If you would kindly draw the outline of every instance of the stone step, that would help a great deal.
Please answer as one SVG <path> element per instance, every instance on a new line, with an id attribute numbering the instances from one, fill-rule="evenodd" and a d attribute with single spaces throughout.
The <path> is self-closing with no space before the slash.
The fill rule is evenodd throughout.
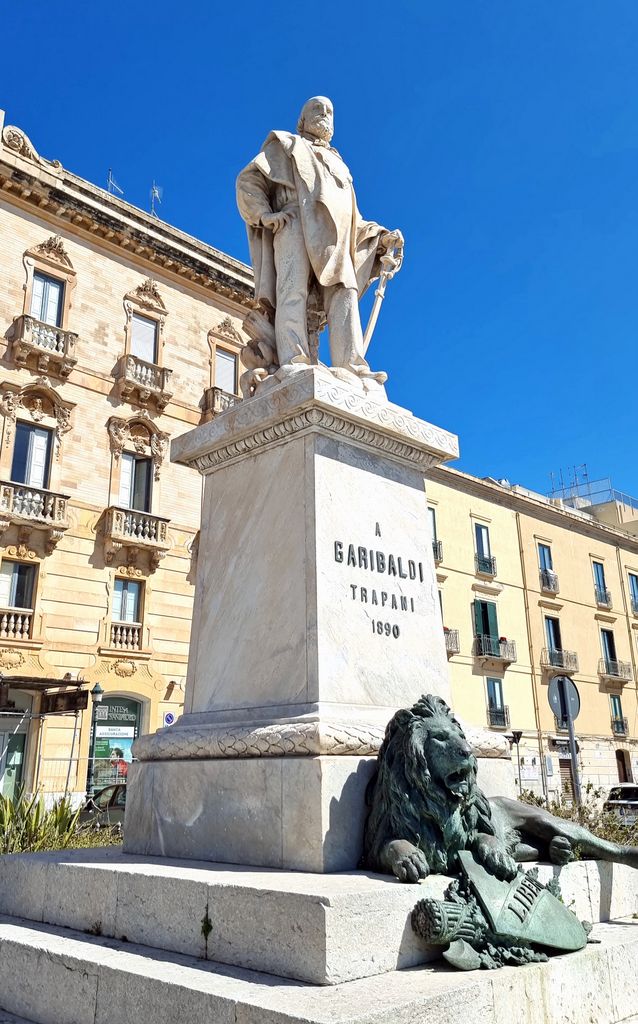
<path id="1" fill-rule="evenodd" d="M 432 961 L 433 952 L 410 930 L 409 915 L 417 900 L 425 896 L 441 897 L 449 881 L 441 876 L 429 878 L 419 886 L 403 885 L 390 877 L 358 872 L 328 875 L 123 855 L 118 847 L 11 856 L 0 859 L 0 913 L 131 942 L 320 985 L 332 985 Z M 638 910 L 638 872 L 618 865 L 582 861 L 560 868 L 540 864 L 539 877 L 544 883 L 554 876 L 560 880 L 564 902 L 582 919 L 594 922 L 630 916 Z"/>
<path id="2" fill-rule="evenodd" d="M 131 1024 L 135 1021 L 170 1024 L 185 1020 L 215 1024 L 512 1024 L 619 1024 L 632 1018 L 638 1005 L 638 972 L 634 969 L 638 950 L 638 923 L 623 921 L 594 927 L 599 942 L 574 955 L 555 957 L 548 963 L 488 972 L 461 973 L 433 964 L 327 987 L 318 987 L 126 943 L 11 918 L 0 917 L 0 1004 L 6 1011 L 27 1017 L 34 1024 Z M 367 937 L 364 931 L 357 938 L 364 945 Z"/>
<path id="3" fill-rule="evenodd" d="M 441 898 L 449 880 L 437 875 L 419 887 L 402 885 L 390 877 L 359 872 L 327 875 L 124 855 L 117 847 L 22 855 L 0 858 L 0 913 L 149 946 L 322 985 L 332 985 L 433 960 L 433 952 L 413 932 L 408 923 L 409 914 L 418 899 L 427 895 Z"/>

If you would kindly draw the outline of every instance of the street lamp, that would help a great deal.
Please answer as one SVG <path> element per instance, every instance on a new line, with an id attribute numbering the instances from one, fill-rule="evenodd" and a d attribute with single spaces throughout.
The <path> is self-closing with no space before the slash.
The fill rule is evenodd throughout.
<path id="1" fill-rule="evenodd" d="M 104 690 L 97 681 L 90 693 L 92 703 L 91 726 L 89 757 L 89 762 L 87 776 L 87 789 L 86 794 L 88 800 L 93 796 L 94 757 L 95 742 L 96 722 L 96 708 L 102 702 Z"/>
<path id="2" fill-rule="evenodd" d="M 522 730 L 512 730 L 511 735 L 506 736 L 510 743 L 510 747 L 515 743 L 517 750 L 518 782 L 519 784 L 519 795 L 522 795 L 521 763 L 520 760 L 520 743 L 522 736 Z"/>

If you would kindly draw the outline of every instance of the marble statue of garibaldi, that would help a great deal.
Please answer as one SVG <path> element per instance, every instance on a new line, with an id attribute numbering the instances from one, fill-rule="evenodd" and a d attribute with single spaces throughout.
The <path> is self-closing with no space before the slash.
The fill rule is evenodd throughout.
<path id="1" fill-rule="evenodd" d="M 279 366 L 309 362 L 308 305 L 313 300 L 325 316 L 329 330 L 331 365 L 365 378 L 374 378 L 382 383 L 387 375 L 371 371 L 365 358 L 358 300 L 370 283 L 380 275 L 379 259 L 400 236 L 399 232 L 389 232 L 377 223 L 364 221 L 358 210 L 350 171 L 335 148 L 329 145 L 333 134 L 333 105 L 326 97 L 313 97 L 304 104 L 297 126 L 298 134 L 275 130 L 268 135 L 259 153 L 237 177 L 237 198 L 239 210 L 247 225 L 255 282 L 255 299 L 273 317 Z"/>

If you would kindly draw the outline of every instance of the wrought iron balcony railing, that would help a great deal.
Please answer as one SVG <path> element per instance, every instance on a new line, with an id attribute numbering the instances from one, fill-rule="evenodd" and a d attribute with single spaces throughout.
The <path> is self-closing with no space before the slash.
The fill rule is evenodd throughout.
<path id="1" fill-rule="evenodd" d="M 555 725 L 556 731 L 563 732 L 568 732 L 568 721 L 567 717 L 559 716 L 554 716 Z"/>
<path id="2" fill-rule="evenodd" d="M 32 623 L 34 612 L 29 609 L 7 607 L 9 608 L 0 608 L 0 639 L 13 641 L 18 640 L 26 640 L 31 638 Z"/>
<path id="3" fill-rule="evenodd" d="M 75 348 L 78 335 L 70 331 L 39 321 L 33 317 L 25 314 L 15 320 L 13 326 L 12 349 L 14 359 L 18 366 L 25 366 L 32 353 L 37 359 L 37 369 L 42 372 L 46 372 L 51 368 L 55 369 L 61 377 L 67 378 L 76 364 Z"/>
<path id="4" fill-rule="evenodd" d="M 565 650 L 560 650 L 549 648 L 544 648 L 541 654 L 541 664 L 543 668 L 550 669 L 558 669 L 567 674 L 578 672 L 579 668 L 578 656 L 576 652 Z"/>
<path id="5" fill-rule="evenodd" d="M 499 708 L 487 706 L 488 723 L 491 727 L 498 728 L 505 728 L 509 727 L 510 721 L 509 706 L 504 706 Z"/>
<path id="6" fill-rule="evenodd" d="M 603 587 L 595 586 L 595 600 L 597 605 L 602 607 L 611 608 L 612 604 L 611 592 L 607 588 Z"/>
<path id="7" fill-rule="evenodd" d="M 445 643 L 446 651 L 449 656 L 460 653 L 460 646 L 459 631 L 455 629 L 444 629 Z"/>
<path id="8" fill-rule="evenodd" d="M 626 736 L 628 733 L 628 719 L 625 717 L 612 717 L 611 722 L 612 734 L 619 736 Z"/>
<path id="9" fill-rule="evenodd" d="M 540 569 L 539 573 L 541 590 L 546 593 L 555 594 L 559 594 L 559 583 L 558 576 L 554 571 L 547 569 Z"/>
<path id="10" fill-rule="evenodd" d="M 476 656 L 486 658 L 508 664 L 516 662 L 517 658 L 515 642 L 503 638 L 499 638 L 486 635 L 478 635 L 475 639 L 475 650 Z"/>
<path id="11" fill-rule="evenodd" d="M 631 610 L 634 615 L 638 615 L 638 596 L 631 596 Z"/>
<path id="12" fill-rule="evenodd" d="M 124 400 L 132 396 L 144 407 L 151 399 L 155 402 L 160 410 L 164 409 L 172 397 L 168 387 L 172 370 L 143 360 L 133 354 L 128 354 L 120 358 L 114 375 L 117 382 L 120 395 Z"/>
<path id="13" fill-rule="evenodd" d="M 140 549 L 150 551 L 153 567 L 157 565 L 170 546 L 168 538 L 168 528 L 169 519 L 141 511 L 115 506 L 111 506 L 106 510 L 103 529 L 106 545 L 106 561 L 110 565 L 115 554 L 123 547 Z"/>
<path id="14" fill-rule="evenodd" d="M 432 543 L 434 562 L 438 564 L 438 563 L 442 562 L 443 557 L 442 550 L 442 540 L 434 540 Z"/>
<path id="15" fill-rule="evenodd" d="M 0 481 L 0 535 L 13 523 L 22 528 L 31 528 L 47 531 L 46 549 L 49 554 L 69 527 L 67 508 L 68 496 L 25 484 L 8 481 Z"/>
<path id="16" fill-rule="evenodd" d="M 484 575 L 495 576 L 497 571 L 496 566 L 496 560 L 494 556 L 488 556 L 476 554 L 475 557 L 475 572 Z"/>
<path id="17" fill-rule="evenodd" d="M 110 637 L 110 645 L 113 649 L 128 651 L 138 651 L 142 650 L 142 642 L 143 628 L 141 623 L 130 623 L 114 622 L 111 624 Z"/>
<path id="18" fill-rule="evenodd" d="M 630 663 L 618 660 L 613 660 L 606 658 L 599 659 L 598 673 L 601 677 L 629 681 L 632 679 L 632 669 Z"/>
<path id="19" fill-rule="evenodd" d="M 240 397 L 232 393 L 227 392 L 218 387 L 209 387 L 204 390 L 202 406 L 204 423 L 208 421 L 231 408 L 241 401 Z"/>

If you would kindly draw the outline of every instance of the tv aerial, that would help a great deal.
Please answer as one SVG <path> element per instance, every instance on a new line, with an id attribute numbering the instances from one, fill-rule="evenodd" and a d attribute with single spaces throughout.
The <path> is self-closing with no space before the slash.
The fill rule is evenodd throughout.
<path id="1" fill-rule="evenodd" d="M 156 203 L 161 205 L 163 190 L 161 186 L 157 185 L 155 181 L 153 181 L 150 193 L 151 207 L 151 215 L 159 219 L 159 215 L 156 209 Z"/>

